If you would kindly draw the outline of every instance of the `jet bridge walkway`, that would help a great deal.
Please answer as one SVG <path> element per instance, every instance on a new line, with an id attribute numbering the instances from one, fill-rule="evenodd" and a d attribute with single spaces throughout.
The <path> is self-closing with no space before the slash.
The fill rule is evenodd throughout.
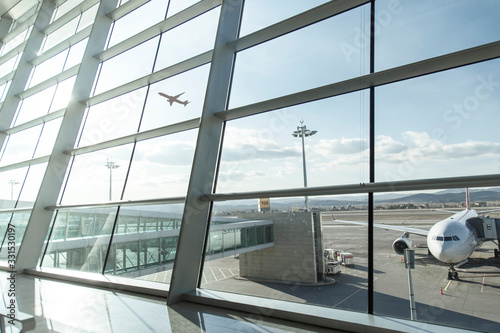
<path id="1" fill-rule="evenodd" d="M 108 225 L 114 217 L 84 216 L 77 216 L 73 213 L 58 220 L 57 227 L 59 231 L 58 236 L 51 240 L 41 266 L 100 273 L 129 277 L 137 277 L 171 269 L 174 261 L 181 221 L 181 217 L 166 213 L 159 218 L 147 217 L 144 213 L 138 218 L 132 213 L 121 217 L 121 221 L 111 239 Z M 212 260 L 249 252 L 274 246 L 274 222 L 270 220 L 247 220 L 232 218 L 217 217 L 212 221 L 206 249 L 206 260 Z M 81 221 L 87 222 L 93 219 L 96 224 L 100 221 L 99 227 L 87 225 Z M 107 255 L 110 242 L 112 247 Z M 92 230 L 90 236 L 87 230 Z"/>

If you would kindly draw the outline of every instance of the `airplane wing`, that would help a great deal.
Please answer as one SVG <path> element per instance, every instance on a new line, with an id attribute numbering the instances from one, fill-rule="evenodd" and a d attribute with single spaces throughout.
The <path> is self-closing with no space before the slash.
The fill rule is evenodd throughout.
<path id="1" fill-rule="evenodd" d="M 184 92 L 182 93 L 175 96 L 174 95 L 174 99 L 177 99 L 178 98 L 186 92 Z"/>
<path id="2" fill-rule="evenodd" d="M 407 227 L 403 226 L 389 225 L 384 224 L 374 223 L 374 227 L 380 228 L 388 230 L 393 230 L 405 232 L 412 234 L 424 236 L 427 236 L 428 232 L 427 230 L 420 229 Z M 364 226 L 368 226 L 368 223 L 355 221 L 339 220 L 335 219 L 334 222 L 338 222 L 351 224 Z"/>
<path id="3" fill-rule="evenodd" d="M 478 214 L 482 214 L 492 212 L 500 211 L 500 207 L 499 209 L 494 209 L 485 211 L 477 212 Z"/>

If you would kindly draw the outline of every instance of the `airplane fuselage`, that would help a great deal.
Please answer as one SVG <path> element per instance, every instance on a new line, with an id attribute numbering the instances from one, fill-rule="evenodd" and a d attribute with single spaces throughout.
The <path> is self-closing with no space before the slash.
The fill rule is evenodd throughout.
<path id="1" fill-rule="evenodd" d="M 429 231 L 427 237 L 427 241 L 428 249 L 434 257 L 440 261 L 451 264 L 456 264 L 461 262 L 468 258 L 473 252 L 481 244 L 474 229 L 468 224 L 467 219 L 477 217 L 478 213 L 472 209 L 468 209 L 457 213 L 433 225 Z"/>

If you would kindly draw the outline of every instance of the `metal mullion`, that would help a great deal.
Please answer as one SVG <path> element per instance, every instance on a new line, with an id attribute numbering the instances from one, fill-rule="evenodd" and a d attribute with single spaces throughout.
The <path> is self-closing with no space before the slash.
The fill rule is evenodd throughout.
<path id="1" fill-rule="evenodd" d="M 228 47 L 232 48 L 238 52 L 292 32 L 318 22 L 332 17 L 370 2 L 370 0 L 340 0 L 329 2 L 287 19 L 250 34 L 228 43 Z"/>
<path id="2" fill-rule="evenodd" d="M 89 26 L 85 28 L 74 34 L 68 38 L 55 45 L 38 56 L 32 61 L 32 65 L 37 65 L 49 59 L 72 46 L 80 42 L 85 39 L 89 36 L 93 26 Z"/>
<path id="3" fill-rule="evenodd" d="M 149 2 L 151 0 L 136 0 L 134 1 L 130 1 L 120 6 L 107 15 L 111 20 L 115 21 L 126 15 L 130 13 L 136 9 Z"/>
<path id="4" fill-rule="evenodd" d="M 387 192 L 414 191 L 471 187 L 483 187 L 500 186 L 500 174 L 491 174 L 489 175 L 471 176 L 440 178 L 409 180 L 382 182 L 340 185 L 311 187 L 305 188 L 296 188 L 276 190 L 271 190 L 247 192 L 228 193 L 208 194 L 200 194 L 197 200 L 207 202 L 213 201 L 215 202 L 246 199 L 256 199 L 265 197 L 276 198 L 302 196 L 317 196 L 347 194 L 353 194 Z"/>
<path id="5" fill-rule="evenodd" d="M 368 287 L 367 310 L 367 314 L 373 314 L 374 310 L 374 211 L 374 199 L 373 192 L 368 192 L 368 274 Z M 369 91 L 370 104 L 369 105 L 369 121 L 370 125 L 369 140 L 369 183 L 375 183 L 375 88 L 372 86 Z M 375 0 L 371 0 L 370 5 L 370 55 L 369 59 L 370 63 L 370 74 L 375 73 Z"/>
<path id="6" fill-rule="evenodd" d="M 162 204 L 185 203 L 185 197 L 171 197 L 169 198 L 146 199 L 142 200 L 124 200 L 107 202 L 103 203 L 99 202 L 93 203 L 75 204 L 69 205 L 56 205 L 48 206 L 44 207 L 45 210 L 52 211 L 62 209 L 67 209 L 82 208 L 91 207 L 100 208 L 122 206 L 127 206 L 150 205 Z"/>
<path id="7" fill-rule="evenodd" d="M 19 98 L 23 99 L 27 98 L 52 86 L 72 77 L 78 74 L 80 65 L 78 64 L 48 79 L 24 91 L 17 95 Z"/>
<path id="8" fill-rule="evenodd" d="M 94 96 L 82 101 L 83 104 L 87 106 L 91 106 L 121 95 L 157 82 L 204 65 L 210 63 L 212 57 L 213 51 L 208 51 L 161 70 L 132 81 Z"/>
<path id="9" fill-rule="evenodd" d="M 13 58 L 17 56 L 24 51 L 25 47 L 26 47 L 27 41 L 25 40 L 17 46 L 2 56 L 0 58 L 0 65 L 4 64 L 5 63 Z"/>
<path id="10" fill-rule="evenodd" d="M 65 154 L 74 156 L 105 149 L 140 141 L 142 141 L 170 134 L 172 134 L 198 128 L 200 118 L 196 118 L 187 121 L 150 130 L 144 132 L 136 133 L 123 137 L 106 141 L 92 145 L 65 151 Z"/>
<path id="11" fill-rule="evenodd" d="M 49 113 L 45 115 L 15 126 L 11 128 L 5 129 L 4 130 L 0 129 L 0 133 L 4 133 L 9 135 L 17 133 L 32 127 L 61 117 L 64 116 L 66 109 L 63 109 Z"/>
<path id="12" fill-rule="evenodd" d="M 50 160 L 50 156 L 47 155 L 42 157 L 31 159 L 24 161 L 0 167 L 0 172 L 4 172 L 6 171 L 13 170 L 33 165 L 40 164 L 47 162 Z"/>
<path id="13" fill-rule="evenodd" d="M 71 21 L 72 20 L 99 2 L 101 0 L 86 0 L 81 3 L 47 26 L 43 31 L 44 34 L 48 35 L 52 33 Z"/>
<path id="14" fill-rule="evenodd" d="M 500 57 L 500 41 L 487 44 L 428 59 L 390 69 L 361 76 L 339 82 L 276 98 L 236 108 L 230 109 L 226 111 L 221 110 L 214 115 L 224 120 L 233 120 L 265 112 L 318 100 L 328 98 L 379 86 L 414 78 L 472 64 L 494 59 Z"/>
<path id="15" fill-rule="evenodd" d="M 160 22 L 113 46 L 97 55 L 100 61 L 106 61 L 153 38 L 165 32 L 173 29 L 211 10 L 220 5 L 221 0 L 204 0 L 206 1 L 201 1 L 194 5 Z"/>

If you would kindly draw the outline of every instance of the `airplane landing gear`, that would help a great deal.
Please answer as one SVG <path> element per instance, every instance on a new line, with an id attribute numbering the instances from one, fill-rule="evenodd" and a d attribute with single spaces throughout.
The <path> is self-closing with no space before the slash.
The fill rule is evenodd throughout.
<path id="1" fill-rule="evenodd" d="M 450 266 L 450 268 L 448 272 L 448 280 L 459 280 L 458 272 L 454 269 L 454 266 Z"/>

